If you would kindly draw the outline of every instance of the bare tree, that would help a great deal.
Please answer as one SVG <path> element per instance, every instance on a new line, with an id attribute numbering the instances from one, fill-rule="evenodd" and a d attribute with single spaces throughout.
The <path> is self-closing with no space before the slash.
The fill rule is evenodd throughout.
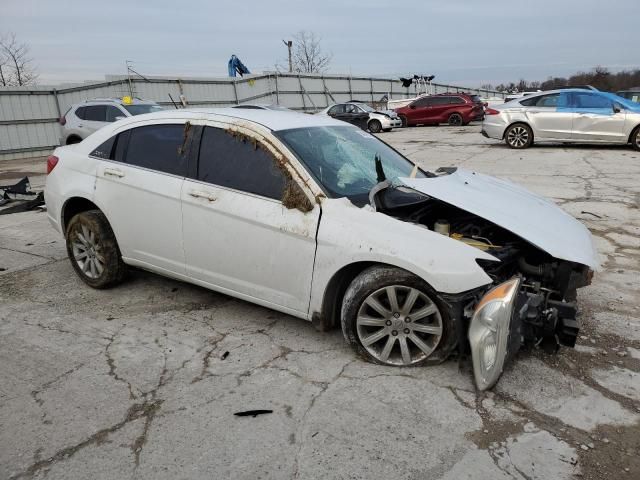
<path id="1" fill-rule="evenodd" d="M 328 67 L 332 58 L 331 54 L 326 53 L 321 49 L 320 40 L 313 32 L 301 31 L 293 36 L 293 71 L 301 73 L 317 73 L 324 72 Z"/>
<path id="2" fill-rule="evenodd" d="M 0 37 L 0 84 L 7 86 L 17 86 L 32 85 L 36 83 L 38 76 L 32 63 L 33 61 L 29 55 L 30 49 L 27 44 L 18 42 L 14 33 Z"/>

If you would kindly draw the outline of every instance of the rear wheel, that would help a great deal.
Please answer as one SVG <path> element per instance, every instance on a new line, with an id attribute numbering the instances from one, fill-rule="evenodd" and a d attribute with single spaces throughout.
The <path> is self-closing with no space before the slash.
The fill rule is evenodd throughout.
<path id="1" fill-rule="evenodd" d="M 452 113 L 448 118 L 448 124 L 451 126 L 458 126 L 462 125 L 463 121 L 463 120 L 462 116 L 458 113 Z"/>
<path id="2" fill-rule="evenodd" d="M 516 124 L 509 126 L 505 133 L 505 141 L 510 148 L 519 149 L 529 148 L 533 142 L 533 133 L 530 127 L 524 124 Z"/>
<path id="3" fill-rule="evenodd" d="M 452 321 L 436 295 L 423 280 L 404 270 L 385 266 L 374 266 L 362 272 L 351 284 L 346 291 L 343 302 L 341 316 L 344 337 L 360 355 L 372 362 L 392 366 L 412 366 L 439 363 L 445 360 L 457 343 L 456 323 Z"/>
<path id="4" fill-rule="evenodd" d="M 85 283 L 94 288 L 100 289 L 115 285 L 123 280 L 126 273 L 126 266 L 122 260 L 115 236 L 104 214 L 98 210 L 89 210 L 75 215 L 70 221 L 66 230 L 66 244 L 68 256 L 75 271 Z"/>
<path id="5" fill-rule="evenodd" d="M 73 135 L 69 137 L 68 137 L 66 141 L 66 145 L 70 145 L 79 143 L 83 140 L 80 137 Z"/>
<path id="6" fill-rule="evenodd" d="M 379 120 L 371 120 L 368 124 L 368 128 L 371 133 L 377 133 L 381 131 L 382 130 L 382 126 Z"/>
<path id="7" fill-rule="evenodd" d="M 631 136 L 631 142 L 634 149 L 639 150 L 640 150 L 640 126 L 638 126 L 635 130 L 633 134 Z"/>

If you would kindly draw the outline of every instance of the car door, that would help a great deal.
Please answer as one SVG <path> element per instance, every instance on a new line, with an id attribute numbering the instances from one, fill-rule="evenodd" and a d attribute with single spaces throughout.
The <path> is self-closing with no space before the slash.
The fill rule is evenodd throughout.
<path id="1" fill-rule="evenodd" d="M 116 236 L 123 257 L 130 263 L 166 273 L 183 276 L 185 272 L 184 252 L 182 242 L 182 216 L 181 193 L 188 162 L 190 135 L 184 121 L 148 124 L 122 131 L 110 140 L 114 144 L 110 151 L 104 144 L 91 154 L 99 160 L 95 190 L 95 200 L 107 217 Z"/>
<path id="2" fill-rule="evenodd" d="M 414 124 L 427 123 L 431 116 L 431 112 L 433 101 L 432 97 L 423 97 L 416 100 L 409 105 L 409 111 L 407 112 L 407 116 L 409 123 Z"/>
<path id="3" fill-rule="evenodd" d="M 447 121 L 450 110 L 452 106 L 451 103 L 451 97 L 447 96 L 437 96 L 431 98 L 432 105 L 429 110 L 429 116 L 426 123 L 443 123 Z"/>
<path id="4" fill-rule="evenodd" d="M 98 130 L 107 124 L 106 118 L 107 106 L 105 105 L 89 105 L 85 107 L 83 120 L 79 125 L 83 132 L 86 132 L 86 136 Z"/>
<path id="5" fill-rule="evenodd" d="M 571 106 L 575 113 L 573 124 L 572 135 L 572 140 L 598 141 L 616 143 L 626 143 L 628 139 L 624 130 L 626 115 L 625 110 L 621 108 L 614 109 L 614 101 L 599 93 L 585 91 L 585 92 L 571 92 Z"/>
<path id="6" fill-rule="evenodd" d="M 355 125 L 364 130 L 367 130 L 368 127 L 369 113 L 365 111 L 358 106 L 353 104 L 345 104 L 345 111 L 348 118 L 349 123 Z"/>
<path id="7" fill-rule="evenodd" d="M 534 132 L 534 138 L 541 139 L 547 139 L 568 140 L 571 138 L 572 126 L 575 116 L 573 111 L 568 107 L 568 100 L 567 93 L 555 93 L 522 99 L 519 103 L 524 107 L 523 112 Z"/>
<path id="8" fill-rule="evenodd" d="M 307 316 L 316 244 L 316 234 L 321 207 L 306 200 L 311 210 L 304 212 L 297 208 L 288 208 L 283 205 L 283 196 L 296 192 L 306 198 L 281 162 L 273 153 L 273 139 L 264 143 L 250 130 L 219 124 L 212 124 L 203 128 L 200 144 L 198 167 L 192 178 L 186 179 L 182 190 L 183 233 L 187 274 L 197 282 L 215 289 L 300 316 Z"/>

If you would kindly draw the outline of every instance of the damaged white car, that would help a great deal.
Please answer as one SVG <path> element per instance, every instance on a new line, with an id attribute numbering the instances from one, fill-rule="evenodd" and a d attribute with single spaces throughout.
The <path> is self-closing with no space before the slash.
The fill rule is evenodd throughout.
<path id="1" fill-rule="evenodd" d="M 463 170 L 423 171 L 388 145 L 360 129 L 327 117 L 259 110 L 223 109 L 206 111 L 175 110 L 129 118 L 107 126 L 77 145 L 58 148 L 49 159 L 45 196 L 51 223 L 65 236 L 69 258 L 78 275 L 91 287 L 104 288 L 122 281 L 129 265 L 192 283 L 312 321 L 320 329 L 341 325 L 346 340 L 367 360 L 391 366 L 413 366 L 441 362 L 456 350 L 463 354 L 471 350 L 477 388 L 486 389 L 495 384 L 509 358 L 523 344 L 542 344 L 554 349 L 559 344 L 573 346 L 579 328 L 576 319 L 576 289 L 589 284 L 598 259 L 588 229 L 550 202 L 506 181 Z"/>

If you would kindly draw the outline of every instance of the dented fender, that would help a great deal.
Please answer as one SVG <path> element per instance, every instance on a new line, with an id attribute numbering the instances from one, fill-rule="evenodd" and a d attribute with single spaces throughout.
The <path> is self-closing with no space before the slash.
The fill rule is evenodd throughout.
<path id="1" fill-rule="evenodd" d="M 492 280 L 477 263 L 476 259 L 497 260 L 489 254 L 418 225 L 402 221 L 367 208 L 358 208 L 346 199 L 334 199 L 324 198 L 321 203 L 322 213 L 317 238 L 317 251 L 313 279 L 310 312 L 321 312 L 324 290 L 333 276 L 345 266 L 359 262 L 372 262 L 391 265 L 410 271 L 424 280 L 435 290 L 442 293 L 456 294 L 490 284 Z"/>

